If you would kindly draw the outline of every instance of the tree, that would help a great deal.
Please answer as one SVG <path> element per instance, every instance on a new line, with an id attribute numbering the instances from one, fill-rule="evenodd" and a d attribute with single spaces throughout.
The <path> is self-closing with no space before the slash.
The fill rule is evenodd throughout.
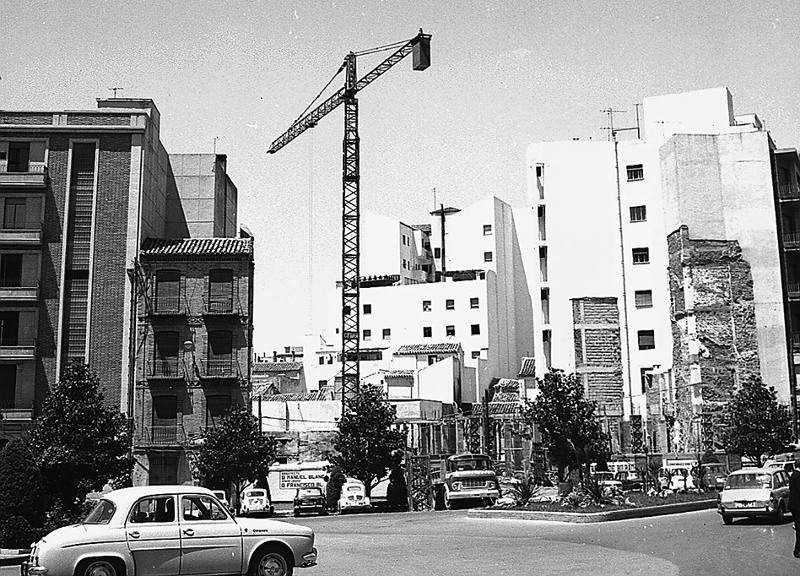
<path id="1" fill-rule="evenodd" d="M 792 437 L 791 415 L 787 406 L 778 403 L 774 387 L 767 387 L 757 375 L 743 380 L 733 395 L 727 406 L 726 429 L 722 440 L 727 451 L 749 457 L 761 465 L 765 455 L 774 454 L 790 441 Z"/>
<path id="2" fill-rule="evenodd" d="M 541 379 L 537 379 L 539 393 L 525 410 L 524 417 L 529 423 L 537 425 L 548 452 L 549 459 L 557 465 L 560 480 L 566 480 L 566 470 L 577 468 L 581 474 L 589 472 L 589 465 L 592 458 L 603 458 L 607 455 L 608 440 L 595 413 L 595 404 L 585 399 L 583 386 L 574 374 L 566 375 L 561 370 L 552 369 Z"/>
<path id="3" fill-rule="evenodd" d="M 405 448 L 406 429 L 395 429 L 396 417 L 396 409 L 387 401 L 381 388 L 368 385 L 360 388 L 359 392 L 347 403 L 346 409 L 338 423 L 338 431 L 334 440 L 334 447 L 339 453 L 330 457 L 332 464 L 340 467 L 344 473 L 363 482 L 368 496 L 376 484 L 385 477 L 393 462 L 393 451 Z"/>
<path id="4" fill-rule="evenodd" d="M 130 475 L 133 460 L 130 451 L 130 437 L 125 416 L 115 410 L 105 406 L 97 375 L 81 359 L 75 359 L 66 366 L 62 377 L 45 400 L 41 414 L 35 421 L 31 431 L 31 446 L 47 490 L 57 508 L 70 519 L 80 515 L 87 493 L 102 489 L 105 484 Z"/>
<path id="5" fill-rule="evenodd" d="M 233 486 L 236 497 L 233 503 L 238 510 L 240 506 L 241 495 L 246 486 L 257 481 L 266 479 L 269 472 L 269 467 L 275 457 L 275 440 L 260 430 L 258 418 L 250 413 L 244 406 L 233 406 L 221 419 L 219 427 L 211 429 L 204 435 L 198 451 L 197 467 L 206 485 L 213 488 Z"/>

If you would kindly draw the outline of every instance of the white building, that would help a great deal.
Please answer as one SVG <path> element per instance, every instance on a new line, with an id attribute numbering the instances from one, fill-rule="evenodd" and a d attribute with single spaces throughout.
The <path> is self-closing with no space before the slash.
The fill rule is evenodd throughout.
<path id="1" fill-rule="evenodd" d="M 535 355 L 538 365 L 576 370 L 576 348 L 572 298 L 617 298 L 625 414 L 646 414 L 647 374 L 668 372 L 674 367 L 673 330 L 682 336 L 692 328 L 695 311 L 687 303 L 689 321 L 673 322 L 670 312 L 670 256 L 666 237 L 685 225 L 693 239 L 736 242 L 752 271 L 756 337 L 762 376 L 786 402 L 789 378 L 774 195 L 769 161 L 774 145 L 755 114 L 734 116 L 731 95 L 725 87 L 643 99 L 645 140 L 544 142 L 530 145 L 527 151 L 528 200 L 538 232 L 538 262 L 525 262 L 529 266 L 538 264 L 538 274 L 530 274 L 534 299 Z M 709 378 L 705 379 L 674 384 L 696 384 Z"/>
<path id="2" fill-rule="evenodd" d="M 438 393 L 442 400 L 476 402 L 494 378 L 516 377 L 521 358 L 533 353 L 532 306 L 511 207 L 497 198 L 491 197 L 445 217 L 445 274 L 442 274 L 442 249 L 441 218 L 432 214 L 432 224 L 412 226 L 368 213 L 363 215 L 362 272 L 360 321 L 362 362 L 360 368 L 362 378 L 390 368 L 394 351 L 404 345 L 460 344 L 464 356 L 461 389 L 453 391 L 453 399 Z M 317 354 L 307 354 L 306 370 L 309 387 L 333 384 L 340 370 L 339 361 L 340 296 L 338 290 L 331 294 L 330 314 L 321 339 L 308 344 Z"/>

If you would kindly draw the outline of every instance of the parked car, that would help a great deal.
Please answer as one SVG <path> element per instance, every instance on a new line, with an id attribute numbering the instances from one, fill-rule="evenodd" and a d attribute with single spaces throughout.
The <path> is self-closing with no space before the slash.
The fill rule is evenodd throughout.
<path id="1" fill-rule="evenodd" d="M 614 473 L 607 471 L 599 471 L 594 473 L 593 478 L 597 483 L 599 487 L 604 488 L 613 488 L 617 489 L 622 490 L 622 482 L 614 477 Z"/>
<path id="2" fill-rule="evenodd" d="M 718 512 L 726 525 L 731 524 L 734 517 L 763 516 L 772 517 L 775 522 L 781 522 L 787 509 L 789 494 L 789 474 L 781 468 L 747 468 L 732 472 L 728 475 L 723 489 L 718 498 Z"/>
<path id="3" fill-rule="evenodd" d="M 80 524 L 61 528 L 51 532 L 33 545 L 29 557 L 21 566 L 21 576 L 137 576 L 150 573 L 149 567 L 158 566 L 160 574 L 269 574 L 290 576 L 294 569 L 316 565 L 318 551 L 314 546 L 314 531 L 307 527 L 265 519 L 235 519 L 209 489 L 192 486 L 142 486 L 117 490 L 105 494 Z"/>
<path id="4" fill-rule="evenodd" d="M 621 487 L 623 491 L 637 491 L 643 489 L 643 479 L 639 473 L 635 471 L 620 471 L 615 476 L 616 480 L 621 481 Z"/>
<path id="5" fill-rule="evenodd" d="M 366 490 L 364 484 L 359 480 L 348 478 L 342 486 L 340 496 L 337 505 L 338 511 L 341 513 L 371 508 L 370 500 L 366 495 Z"/>
<path id="6" fill-rule="evenodd" d="M 216 498 L 226 506 L 229 511 L 234 512 L 227 498 L 226 492 L 223 490 L 212 490 L 212 492 Z"/>
<path id="7" fill-rule="evenodd" d="M 241 515 L 263 514 L 272 515 L 274 511 L 274 506 L 272 506 L 265 489 L 255 488 L 244 490 L 241 506 Z"/>
<path id="8" fill-rule="evenodd" d="M 796 467 L 795 461 L 789 460 L 773 460 L 769 459 L 764 463 L 763 468 L 776 468 L 786 470 L 790 475 Z"/>
<path id="9" fill-rule="evenodd" d="M 294 497 L 293 508 L 294 516 L 300 516 L 301 513 L 316 513 L 322 515 L 328 514 L 325 504 L 325 496 L 321 488 L 317 487 L 306 487 L 297 489 Z"/>
<path id="10" fill-rule="evenodd" d="M 658 476 L 661 489 L 678 490 L 689 490 L 695 488 L 694 480 L 692 476 L 690 467 L 682 465 L 667 465 L 661 467 L 658 472 Z"/>
<path id="11" fill-rule="evenodd" d="M 723 490 L 728 473 L 726 465 L 721 463 L 709 463 L 702 466 L 703 474 L 703 482 L 707 489 L 714 490 Z"/>

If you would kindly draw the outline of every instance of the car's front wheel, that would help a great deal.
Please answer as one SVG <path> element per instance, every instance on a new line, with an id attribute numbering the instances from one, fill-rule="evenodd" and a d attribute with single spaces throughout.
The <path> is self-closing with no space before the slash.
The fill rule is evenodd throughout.
<path id="1" fill-rule="evenodd" d="M 82 562 L 78 567 L 76 571 L 76 576 L 124 576 L 124 569 L 120 571 L 115 563 L 105 559 L 91 559 Z"/>
<path id="2" fill-rule="evenodd" d="M 733 519 L 730 515 L 724 514 L 722 514 L 722 518 L 723 522 L 725 525 L 729 525 L 732 524 L 733 520 Z"/>
<path id="3" fill-rule="evenodd" d="M 286 556 L 284 552 L 276 548 L 267 548 L 258 553 L 252 564 L 252 568 L 248 576 L 291 576 L 293 572 L 293 568 L 292 559 Z"/>

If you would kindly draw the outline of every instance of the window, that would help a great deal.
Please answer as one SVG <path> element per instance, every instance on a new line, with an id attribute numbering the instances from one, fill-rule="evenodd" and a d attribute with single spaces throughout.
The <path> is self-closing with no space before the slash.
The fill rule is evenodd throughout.
<path id="1" fill-rule="evenodd" d="M 391 329 L 389 328 L 384 328 L 382 331 L 382 336 L 383 340 L 390 340 L 391 338 Z"/>
<path id="2" fill-rule="evenodd" d="M 201 495 L 181 496 L 182 519 L 185 521 L 206 520 L 227 520 L 227 515 L 222 509 L 219 503 L 209 496 Z"/>
<path id="3" fill-rule="evenodd" d="M 215 428 L 220 424 L 222 416 L 231 408 L 231 396 L 227 395 L 220 395 L 216 396 L 211 396 L 207 397 L 206 416 L 206 428 Z"/>
<path id="4" fill-rule="evenodd" d="M 9 154 L 7 166 L 7 172 L 29 172 L 30 142 L 9 142 L 8 149 Z"/>
<path id="5" fill-rule="evenodd" d="M 633 264 L 649 264 L 649 248 L 644 247 L 644 248 L 632 248 Z"/>
<path id="6" fill-rule="evenodd" d="M 422 308 L 423 312 L 430 312 L 431 310 L 431 301 L 427 300 L 422 301 Z"/>
<path id="7" fill-rule="evenodd" d="M 230 314 L 233 310 L 233 270 L 229 269 L 214 269 L 209 271 L 209 300 L 207 309 L 209 313 L 226 314 Z"/>
<path id="8" fill-rule="evenodd" d="M 154 443 L 160 445 L 167 445 L 176 443 L 178 441 L 177 434 L 177 396 L 157 396 L 153 398 L 152 427 L 151 436 Z"/>
<path id="9" fill-rule="evenodd" d="M 439 361 L 438 355 L 429 355 L 428 358 L 428 365 L 431 365 Z"/>
<path id="10" fill-rule="evenodd" d="M 363 313 L 364 315 L 368 315 L 372 313 L 372 308 L 371 304 L 364 304 L 363 307 Z"/>
<path id="11" fill-rule="evenodd" d="M 475 324 L 471 325 L 471 335 L 480 335 L 480 325 L 478 324 Z"/>
<path id="12" fill-rule="evenodd" d="M 643 393 L 652 388 L 653 382 L 652 368 L 646 367 L 648 368 L 641 368 L 640 370 L 641 384 L 642 388 L 641 389 Z"/>
<path id="13" fill-rule="evenodd" d="M 181 275 L 179 270 L 158 270 L 156 276 L 155 312 L 164 313 L 177 313 L 180 308 L 180 293 Z"/>
<path id="14" fill-rule="evenodd" d="M 2 254 L 0 257 L 0 287 L 20 287 L 22 282 L 22 262 L 23 256 L 20 254 Z"/>
<path id="15" fill-rule="evenodd" d="M 207 375 L 212 376 L 233 376 L 233 337 L 231 331 L 213 331 L 208 333 L 208 346 Z"/>
<path id="16" fill-rule="evenodd" d="M 3 228 L 8 229 L 22 229 L 26 228 L 26 198 L 6 198 L 3 221 Z"/>
<path id="17" fill-rule="evenodd" d="M 639 350 L 643 350 L 654 349 L 655 347 L 654 330 L 642 330 L 637 332 L 638 340 L 638 346 Z"/>
<path id="18" fill-rule="evenodd" d="M 434 258 L 441 258 L 441 248 L 439 247 L 435 247 L 434 250 Z"/>
<path id="19" fill-rule="evenodd" d="M 638 164 L 636 165 L 628 165 L 626 168 L 628 181 L 636 181 L 644 179 L 643 164 Z"/>
<path id="20" fill-rule="evenodd" d="M 446 310 L 454 310 L 455 308 L 455 304 L 453 299 L 447 299 L 446 302 Z"/>
<path id="21" fill-rule="evenodd" d="M 402 259 L 402 267 L 403 269 L 407 269 L 407 263 L 406 259 Z"/>
<path id="22" fill-rule="evenodd" d="M 156 331 L 154 335 L 154 350 L 153 367 L 151 372 L 154 376 L 173 377 L 178 377 L 179 352 L 180 340 L 178 332 L 172 331 Z"/>
<path id="23" fill-rule="evenodd" d="M 319 363 L 320 365 L 324 365 L 325 361 L 325 357 L 323 356 L 319 356 Z"/>
<path id="24" fill-rule="evenodd" d="M 483 226 L 483 235 L 485 236 L 492 235 L 492 227 L 490 224 L 486 224 L 484 225 Z"/>
<path id="25" fill-rule="evenodd" d="M 18 346 L 19 322 L 19 311 L 0 311 L 0 345 L 5 346 Z"/>
<path id="26" fill-rule="evenodd" d="M 480 357 L 480 351 L 472 351 L 471 354 L 472 359 L 479 359 Z"/>
<path id="27" fill-rule="evenodd" d="M 159 522 L 174 522 L 175 518 L 175 502 L 173 496 L 159 496 L 157 497 L 145 498 L 136 503 L 130 513 L 129 522 L 135 524 Z"/>
<path id="28" fill-rule="evenodd" d="M 640 206 L 630 206 L 630 222 L 641 222 L 646 221 L 646 208 L 645 204 Z"/>
<path id="29" fill-rule="evenodd" d="M 432 327 L 423 327 L 423 337 L 426 338 L 431 338 L 432 336 Z"/>
<path id="30" fill-rule="evenodd" d="M 15 405 L 17 368 L 16 364 L 0 364 L 0 408 L 13 408 Z"/>
<path id="31" fill-rule="evenodd" d="M 371 340 L 371 330 L 369 329 L 364 329 L 363 332 L 363 340 L 367 341 Z"/>
<path id="32" fill-rule="evenodd" d="M 653 306 L 652 299 L 652 290 L 636 290 L 635 293 L 635 304 L 636 308 L 650 308 Z"/>
<path id="33" fill-rule="evenodd" d="M 492 262 L 493 260 L 493 255 L 491 251 L 487 251 L 489 252 L 484 252 L 484 262 Z"/>
<path id="34" fill-rule="evenodd" d="M 455 326 L 453 325 L 450 325 L 446 326 L 446 336 L 455 336 Z"/>
<path id="35" fill-rule="evenodd" d="M 478 309 L 479 307 L 479 298 L 475 297 L 471 298 L 470 299 L 470 308 L 473 309 Z"/>

